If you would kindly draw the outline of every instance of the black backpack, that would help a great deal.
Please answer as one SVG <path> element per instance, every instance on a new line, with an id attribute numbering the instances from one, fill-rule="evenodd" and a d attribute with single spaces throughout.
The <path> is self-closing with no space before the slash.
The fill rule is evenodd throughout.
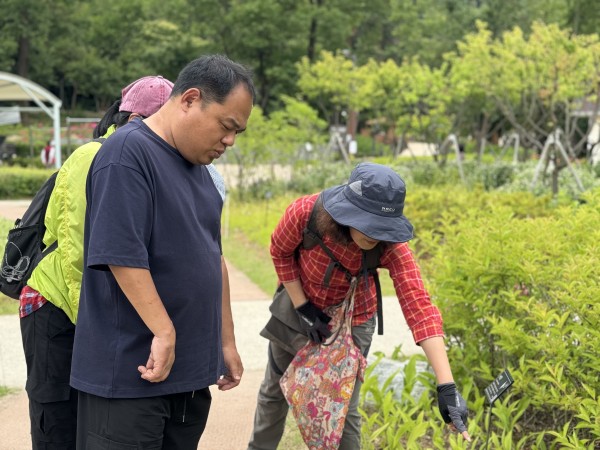
<path id="1" fill-rule="evenodd" d="M 324 286 L 328 286 L 333 270 L 337 268 L 343 272 L 349 282 L 353 277 L 352 273 L 339 262 L 328 247 L 324 243 L 317 230 L 316 223 L 315 210 L 322 207 L 323 202 L 321 193 L 318 197 L 314 205 L 307 225 L 303 232 L 303 248 L 310 249 L 317 245 L 321 247 L 326 254 L 330 257 L 331 261 L 324 275 Z M 383 335 L 382 293 L 377 268 L 380 267 L 380 258 L 383 253 L 385 244 L 380 241 L 373 249 L 366 251 L 362 251 L 362 262 L 360 272 L 368 286 L 368 280 L 371 275 L 375 284 L 377 296 L 377 314 L 378 334 Z"/>
<path id="2" fill-rule="evenodd" d="M 14 228 L 9 231 L 3 257 L 0 263 L 0 292 L 10 297 L 18 300 L 21 292 L 27 283 L 34 269 L 43 258 L 57 248 L 58 242 L 56 241 L 46 248 L 43 240 L 46 229 L 44 221 L 49 200 L 53 190 L 58 171 L 50 176 L 38 191 L 21 219 L 16 220 Z M 100 137 L 92 140 L 101 144 L 107 139 Z"/>
<path id="3" fill-rule="evenodd" d="M 45 255 L 53 251 L 58 246 L 56 241 L 48 247 L 44 246 L 43 239 L 46 229 L 44 221 L 48 203 L 55 184 L 55 180 L 58 172 L 54 172 L 44 183 L 38 191 L 21 219 L 16 220 L 14 228 L 9 231 L 7 241 L 1 263 L 0 280 L 0 292 L 10 297 L 18 300 L 22 289 L 26 284 L 33 270 Z"/>

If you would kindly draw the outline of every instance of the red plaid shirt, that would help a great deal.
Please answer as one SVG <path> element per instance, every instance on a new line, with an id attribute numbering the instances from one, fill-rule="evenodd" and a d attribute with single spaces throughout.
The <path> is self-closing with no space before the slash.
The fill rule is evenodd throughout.
<path id="1" fill-rule="evenodd" d="M 20 318 L 25 317 L 41 308 L 47 301 L 39 292 L 30 287 L 26 285 L 22 290 L 20 294 L 19 303 L 20 301 L 19 312 Z"/>
<path id="2" fill-rule="evenodd" d="M 296 199 L 287 209 L 272 235 L 270 251 L 278 277 L 281 282 L 289 282 L 300 280 L 307 298 L 320 308 L 341 303 L 349 287 L 349 283 L 343 271 L 336 269 L 332 273 L 328 288 L 324 286 L 324 276 L 331 260 L 319 245 L 307 250 L 302 247 L 303 231 L 306 227 L 314 204 L 319 194 L 314 194 Z M 393 281 L 397 296 L 405 318 L 417 343 L 426 339 L 437 336 L 443 336 L 442 321 L 439 311 L 431 302 L 430 297 L 423 284 L 419 268 L 407 243 L 390 244 L 380 258 L 381 267 L 387 269 Z M 369 276 L 369 289 L 362 278 L 357 288 L 355 299 L 353 325 L 363 324 L 376 313 L 377 307 L 375 284 Z M 362 261 L 362 250 L 353 242 L 347 245 L 341 245 L 333 242 L 329 236 L 324 236 L 323 241 L 340 263 L 358 277 Z M 296 260 L 296 248 L 299 248 L 299 256 Z"/>

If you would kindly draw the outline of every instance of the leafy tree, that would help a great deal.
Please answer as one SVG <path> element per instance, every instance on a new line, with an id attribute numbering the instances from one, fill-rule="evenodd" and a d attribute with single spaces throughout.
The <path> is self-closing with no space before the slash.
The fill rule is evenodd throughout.
<path id="1" fill-rule="evenodd" d="M 360 110 L 366 104 L 367 100 L 361 89 L 364 81 L 364 72 L 359 71 L 353 61 L 340 54 L 335 54 L 323 50 L 318 61 L 311 63 L 307 57 L 302 58 L 297 65 L 299 75 L 298 86 L 302 94 L 308 99 L 315 102 L 328 121 L 336 125 L 340 125 L 340 115 L 341 111 Z"/>
<path id="2" fill-rule="evenodd" d="M 554 23 L 560 26 L 564 26 L 566 22 L 567 8 L 567 0 L 485 0 L 481 19 L 487 23 L 494 37 L 500 37 L 503 32 L 511 30 L 516 27 L 520 28 L 526 35 L 530 32 L 532 24 L 536 20 L 540 22 L 548 23 Z"/>
<path id="3" fill-rule="evenodd" d="M 300 148 L 308 143 L 317 148 L 324 144 L 327 136 L 324 132 L 326 128 L 327 122 L 318 117 L 318 112 L 306 103 L 288 96 L 284 96 L 282 100 L 285 107 L 271 114 L 270 120 L 274 133 L 271 140 L 271 146 L 275 147 L 273 152 L 274 156 L 273 161 L 285 164 L 295 164 L 299 158 Z"/>
<path id="4" fill-rule="evenodd" d="M 497 59 L 492 53 L 492 33 L 484 22 L 477 21 L 477 33 L 468 33 L 462 40 L 458 42 L 456 51 L 444 56 L 449 65 L 448 75 L 451 99 L 449 107 L 455 119 L 454 129 L 461 131 L 461 135 L 471 135 L 476 137 L 479 156 L 483 150 L 484 140 L 489 138 L 494 125 L 503 124 L 503 117 L 492 95 L 493 87 L 495 83 L 495 67 L 498 63 Z"/>
<path id="5" fill-rule="evenodd" d="M 444 0 L 398 0 L 390 2 L 389 14 L 393 27 L 391 33 L 394 38 L 391 50 L 386 53 L 398 62 L 418 56 L 420 60 L 429 65 L 438 66 L 442 64 L 442 55 L 447 52 L 453 50 L 455 41 L 459 39 L 468 30 L 472 28 L 475 20 L 481 12 L 472 2 Z"/>
<path id="6" fill-rule="evenodd" d="M 12 49 L 17 52 L 13 55 L 14 65 L 11 69 L 18 75 L 29 78 L 31 62 L 40 43 L 47 42 L 52 23 L 52 10 L 50 2 L 40 2 L 33 0 L 0 0 L 0 11 L 2 11 L 2 21 L 0 26 L 1 34 L 12 38 Z"/>
<path id="7" fill-rule="evenodd" d="M 451 130 L 452 119 L 447 108 L 449 101 L 447 83 L 445 79 L 444 68 L 434 69 L 421 63 L 416 58 L 398 65 L 392 59 L 378 65 L 370 61 L 367 71 L 376 73 L 369 81 L 370 92 L 365 96 L 369 98 L 369 107 L 378 113 L 383 115 L 383 123 L 392 129 L 396 135 L 407 136 L 417 139 L 440 144 Z M 396 147 L 395 154 L 400 149 Z"/>
<path id="8" fill-rule="evenodd" d="M 600 22 L 600 11 L 596 0 L 566 0 L 567 8 L 567 16 L 566 25 L 573 30 L 574 33 L 579 34 L 586 34 L 597 33 Z"/>
<path id="9" fill-rule="evenodd" d="M 568 30 L 562 30 L 556 25 L 544 25 L 540 23 L 533 23 L 531 36 L 527 39 L 519 28 L 504 34 L 501 40 L 496 40 L 492 45 L 492 55 L 503 64 L 494 64 L 494 80 L 492 94 L 496 102 L 511 125 L 523 135 L 531 145 L 541 149 L 547 137 L 558 127 L 562 128 L 571 142 L 576 135 L 575 119 L 571 112 L 576 109 L 582 99 L 592 94 L 596 99 L 600 93 L 600 44 L 597 35 L 572 36 Z M 580 139 L 575 146 L 576 151 L 582 146 L 584 140 Z"/>

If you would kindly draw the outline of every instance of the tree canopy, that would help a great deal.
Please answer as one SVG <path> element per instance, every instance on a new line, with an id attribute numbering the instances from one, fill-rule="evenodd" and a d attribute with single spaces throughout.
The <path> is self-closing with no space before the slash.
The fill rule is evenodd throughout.
<path id="1" fill-rule="evenodd" d="M 175 0 L 168 2 L 157 0 L 0 0 L 0 69 L 30 78 L 58 95 L 67 108 L 103 109 L 117 96 L 121 88 L 136 78 L 153 72 L 173 79 L 185 63 L 202 53 L 211 52 L 223 53 L 250 66 L 254 70 L 258 93 L 258 103 L 266 114 L 285 106 L 283 95 L 295 96 L 299 90 L 298 62 L 315 63 L 323 50 L 336 54 L 343 50 L 355 65 L 365 65 L 370 59 L 380 62 L 391 60 L 399 65 L 418 56 L 421 63 L 433 68 L 442 67 L 443 55 L 454 50 L 467 33 L 477 33 L 477 20 L 485 21 L 493 39 L 517 26 L 527 37 L 532 31 L 532 24 L 537 20 L 567 28 L 578 34 L 595 32 L 600 22 L 600 13 L 593 0 L 370 0 Z"/>

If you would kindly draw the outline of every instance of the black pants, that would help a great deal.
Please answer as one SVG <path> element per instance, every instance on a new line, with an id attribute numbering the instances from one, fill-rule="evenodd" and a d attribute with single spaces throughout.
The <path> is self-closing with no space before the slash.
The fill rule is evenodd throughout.
<path id="1" fill-rule="evenodd" d="M 208 387 L 198 391 L 154 397 L 131 399 L 109 399 L 85 393 L 79 391 L 77 450 L 195 450 L 206 425 L 211 402 L 211 394 Z"/>
<path id="2" fill-rule="evenodd" d="M 75 327 L 66 314 L 60 309 L 49 302 L 39 309 L 20 320 L 22 338 L 27 370 L 26 390 L 28 394 L 32 444 L 32 450 L 75 450 L 77 407 L 77 392 L 69 386 L 70 371 Z"/>

